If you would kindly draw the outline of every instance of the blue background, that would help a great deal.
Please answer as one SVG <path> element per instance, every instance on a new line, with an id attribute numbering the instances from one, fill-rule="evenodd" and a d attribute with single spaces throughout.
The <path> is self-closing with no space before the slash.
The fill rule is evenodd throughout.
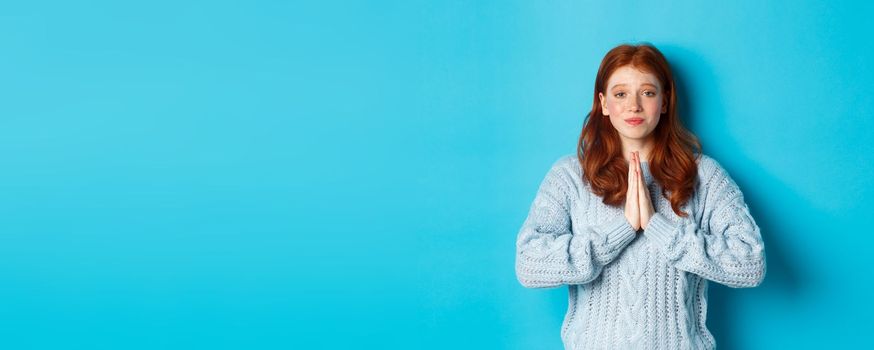
<path id="1" fill-rule="evenodd" d="M 764 236 L 769 269 L 764 283 L 755 289 L 732 289 L 711 283 L 709 324 L 721 349 L 819 348 L 870 344 L 872 305 L 872 232 L 874 156 L 869 152 L 874 128 L 874 47 L 871 2 L 764 2 L 750 0 L 725 3 L 466 1 L 322 2 L 318 5 L 260 1 L 29 2 L 0 4 L 0 160 L 0 349 L 244 349 L 326 349 L 359 348 L 424 349 L 560 349 L 559 328 L 567 306 L 567 289 L 524 289 L 514 275 L 515 238 L 546 170 L 562 155 L 573 153 L 591 97 L 596 68 L 607 49 L 624 42 L 650 41 L 665 53 L 676 71 L 685 122 L 702 140 L 705 152 L 721 162 L 740 185 Z"/>

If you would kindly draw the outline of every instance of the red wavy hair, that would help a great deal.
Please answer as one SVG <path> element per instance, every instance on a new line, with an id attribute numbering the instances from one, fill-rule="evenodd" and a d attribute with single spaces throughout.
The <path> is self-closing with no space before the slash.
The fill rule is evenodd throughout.
<path id="1" fill-rule="evenodd" d="M 654 148 L 649 158 L 650 171 L 654 179 L 662 188 L 661 194 L 670 200 L 672 209 L 678 216 L 687 217 L 687 213 L 680 210 L 693 194 L 697 173 L 697 160 L 700 156 L 702 147 L 698 138 L 683 126 L 677 112 L 677 97 L 674 80 L 669 64 L 661 52 L 649 43 L 637 45 L 622 44 L 612 49 L 603 58 L 596 77 L 592 108 L 587 117 L 579 139 L 577 154 L 583 169 L 583 180 L 589 183 L 594 193 L 602 197 L 605 204 L 619 206 L 624 203 L 627 189 L 628 165 L 623 156 L 620 137 L 608 118 L 603 116 L 598 93 L 606 93 L 606 85 L 609 78 L 618 68 L 628 65 L 656 76 L 663 88 L 667 111 L 660 116 L 659 122 L 652 134 L 654 138 Z"/>

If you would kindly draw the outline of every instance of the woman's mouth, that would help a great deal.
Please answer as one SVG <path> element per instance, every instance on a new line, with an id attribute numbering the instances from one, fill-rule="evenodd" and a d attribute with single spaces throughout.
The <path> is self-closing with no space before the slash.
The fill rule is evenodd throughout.
<path id="1" fill-rule="evenodd" d="M 630 119 L 625 119 L 625 122 L 630 125 L 632 126 L 636 126 L 643 123 L 644 119 L 640 118 L 628 118 Z"/>

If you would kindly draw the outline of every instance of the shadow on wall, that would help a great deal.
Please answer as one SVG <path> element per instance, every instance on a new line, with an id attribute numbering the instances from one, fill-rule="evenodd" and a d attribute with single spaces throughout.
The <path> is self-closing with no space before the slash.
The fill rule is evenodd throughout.
<path id="1" fill-rule="evenodd" d="M 791 254 L 787 254 L 782 240 L 792 236 L 790 223 L 777 222 L 774 218 L 787 217 L 776 213 L 787 210 L 769 202 L 767 198 L 783 198 L 782 202 L 796 203 L 792 210 L 795 215 L 818 211 L 784 184 L 781 180 L 770 175 L 741 152 L 723 156 L 709 152 L 706 140 L 702 139 L 703 152 L 711 156 L 722 164 L 741 189 L 754 219 L 759 226 L 763 237 L 767 267 L 765 279 L 755 290 L 735 289 L 713 282 L 709 282 L 707 325 L 713 334 L 720 349 L 740 349 L 737 339 L 742 336 L 738 330 L 744 327 L 746 316 L 737 312 L 748 308 L 738 308 L 738 304 L 744 302 L 743 295 L 754 292 L 758 295 L 772 295 L 776 299 L 791 302 L 799 296 L 805 282 L 793 268 L 794 264 L 789 259 Z M 718 81 L 709 65 L 692 52 L 680 47 L 659 44 L 659 49 L 665 54 L 672 66 L 677 86 L 679 110 L 684 123 L 690 130 L 698 130 L 697 123 L 708 123 L 707 128 L 719 134 L 716 139 L 733 141 L 724 118 L 706 118 L 710 115 L 718 115 L 724 111 Z M 721 112 L 711 113 L 698 107 L 695 102 L 704 100 L 703 94 L 708 94 L 708 109 L 715 109 Z M 731 156 L 733 164 L 743 164 L 744 172 L 732 171 L 731 166 L 721 160 Z M 753 179 L 757 184 L 756 188 L 769 188 L 769 193 L 753 192 Z M 720 145 L 722 149 L 738 149 L 736 142 L 729 145 Z"/>

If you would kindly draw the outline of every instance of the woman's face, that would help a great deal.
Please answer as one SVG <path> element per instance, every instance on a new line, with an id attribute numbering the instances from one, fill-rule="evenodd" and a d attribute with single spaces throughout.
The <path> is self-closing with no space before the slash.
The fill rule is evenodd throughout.
<path id="1" fill-rule="evenodd" d="M 619 68 L 608 78 L 606 93 L 599 91 L 599 96 L 603 114 L 609 117 L 611 123 L 618 132 L 624 143 L 629 140 L 646 141 L 655 129 L 662 113 L 666 113 L 667 107 L 663 90 L 659 80 L 652 74 L 641 71 L 631 66 L 627 65 Z"/>

